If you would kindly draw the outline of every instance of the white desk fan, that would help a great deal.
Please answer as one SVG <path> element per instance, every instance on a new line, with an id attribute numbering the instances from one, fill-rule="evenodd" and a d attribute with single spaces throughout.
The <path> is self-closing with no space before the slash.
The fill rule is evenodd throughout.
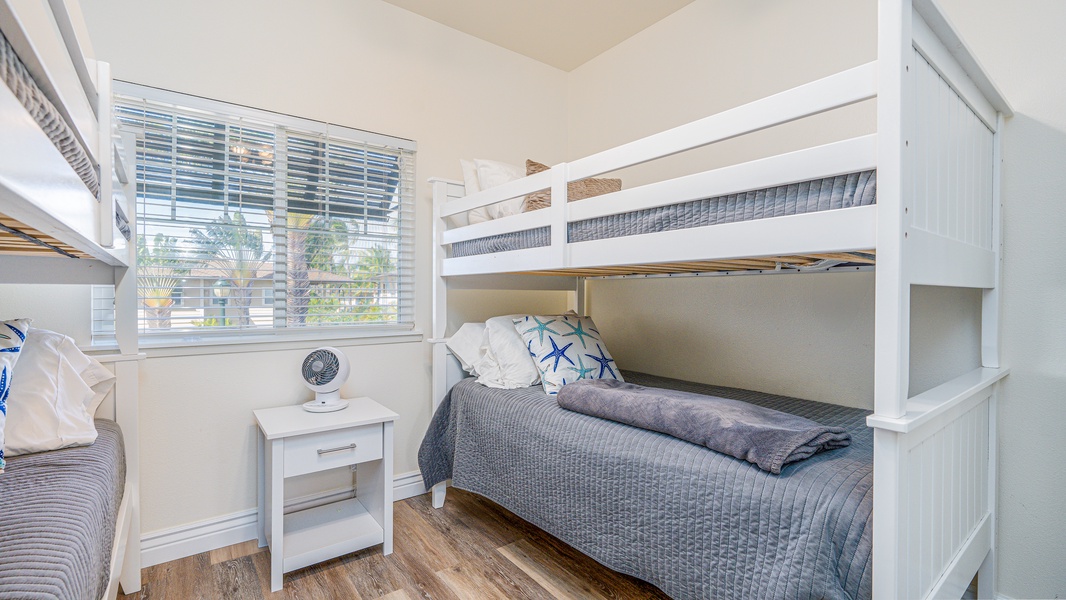
<path id="1" fill-rule="evenodd" d="M 310 412 L 331 412 L 341 410 L 347 407 L 349 402 L 340 398 L 340 389 L 350 375 L 350 364 L 348 358 L 342 353 L 333 347 L 321 347 L 310 352 L 303 361 L 301 369 L 301 375 L 306 385 L 316 393 L 315 399 L 303 404 L 303 408 Z"/>

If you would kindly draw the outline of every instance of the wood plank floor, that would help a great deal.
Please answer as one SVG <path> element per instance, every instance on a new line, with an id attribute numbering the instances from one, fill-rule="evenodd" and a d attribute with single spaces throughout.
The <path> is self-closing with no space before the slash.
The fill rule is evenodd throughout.
<path id="1" fill-rule="evenodd" d="M 170 599 L 350 599 L 355 600 L 478 599 L 659 599 L 668 597 L 652 585 L 608 569 L 487 499 L 450 488 L 445 506 L 439 510 L 432 509 L 429 494 L 395 503 L 394 554 L 384 557 L 377 546 L 286 575 L 283 590 L 272 594 L 269 589 L 270 554 L 252 541 L 143 569 L 141 592 L 119 598 L 143 600 Z"/>

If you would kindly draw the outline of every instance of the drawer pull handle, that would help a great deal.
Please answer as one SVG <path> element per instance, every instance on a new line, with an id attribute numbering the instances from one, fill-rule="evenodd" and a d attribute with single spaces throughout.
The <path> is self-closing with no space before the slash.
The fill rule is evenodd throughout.
<path id="1" fill-rule="evenodd" d="M 328 449 L 318 449 L 317 452 L 319 456 L 331 453 L 344 451 L 349 450 L 355 450 L 357 446 L 356 443 L 351 443 L 351 444 L 334 448 Z"/>

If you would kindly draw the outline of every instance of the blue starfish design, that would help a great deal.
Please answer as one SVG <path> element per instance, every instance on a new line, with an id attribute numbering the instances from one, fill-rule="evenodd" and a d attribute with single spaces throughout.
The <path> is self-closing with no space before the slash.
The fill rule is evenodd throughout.
<path id="1" fill-rule="evenodd" d="M 578 380 L 585 379 L 588 374 L 595 371 L 596 367 L 584 367 L 583 361 L 580 355 L 578 357 L 578 367 L 571 367 L 567 370 L 576 373 L 575 381 Z"/>
<path id="2" fill-rule="evenodd" d="M 0 374 L 0 413 L 6 414 L 6 402 L 9 394 L 8 377 L 8 368 L 5 366 Z"/>
<path id="3" fill-rule="evenodd" d="M 573 336 L 577 336 L 582 344 L 583 349 L 587 349 L 587 346 L 583 338 L 586 337 L 595 340 L 595 336 L 585 330 L 581 321 L 579 319 L 576 327 L 565 320 L 563 324 L 571 328 L 572 332 L 563 334 L 563 337 Z"/>
<path id="4" fill-rule="evenodd" d="M 531 357 L 536 358 L 536 356 L 535 352 L 533 352 L 531 348 L 532 340 L 529 340 L 527 344 L 527 350 L 529 353 Z"/>
<path id="5" fill-rule="evenodd" d="M 6 324 L 8 328 L 12 330 L 20 339 L 20 340 L 24 342 L 25 340 L 25 336 L 20 330 L 9 324 Z"/>
<path id="6" fill-rule="evenodd" d="M 588 354 L 584 355 L 599 363 L 600 369 L 598 376 L 598 378 L 603 378 L 604 372 L 608 372 L 612 377 L 617 379 L 617 376 L 609 364 L 616 361 L 606 355 L 598 343 L 596 346 L 600 354 L 599 356 Z"/>
<path id="7" fill-rule="evenodd" d="M 534 316 L 532 320 L 538 324 L 522 333 L 524 334 L 532 332 L 537 332 L 539 336 L 539 343 L 543 345 L 543 337 L 545 332 L 551 333 L 559 336 L 559 333 L 547 327 L 557 319 L 552 319 L 542 322 Z"/>
<path id="8" fill-rule="evenodd" d="M 560 359 L 566 359 L 572 366 L 575 363 L 566 355 L 566 351 L 574 344 L 572 342 L 561 348 L 557 345 L 554 339 L 549 337 L 549 340 L 553 348 L 553 351 L 540 359 L 540 363 L 554 358 L 553 371 L 557 371 Z"/>

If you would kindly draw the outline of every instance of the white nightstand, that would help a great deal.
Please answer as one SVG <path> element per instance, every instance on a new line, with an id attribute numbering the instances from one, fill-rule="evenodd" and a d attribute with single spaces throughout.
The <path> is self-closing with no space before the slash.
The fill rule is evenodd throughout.
<path id="1" fill-rule="evenodd" d="M 258 427 L 258 524 L 259 546 L 271 546 L 271 590 L 282 589 L 284 573 L 381 543 L 385 555 L 392 553 L 393 489 L 393 422 L 399 415 L 368 398 L 354 398 L 346 409 L 330 413 L 309 413 L 297 405 L 253 411 Z M 284 478 L 358 464 L 356 497 L 284 515 Z"/>

